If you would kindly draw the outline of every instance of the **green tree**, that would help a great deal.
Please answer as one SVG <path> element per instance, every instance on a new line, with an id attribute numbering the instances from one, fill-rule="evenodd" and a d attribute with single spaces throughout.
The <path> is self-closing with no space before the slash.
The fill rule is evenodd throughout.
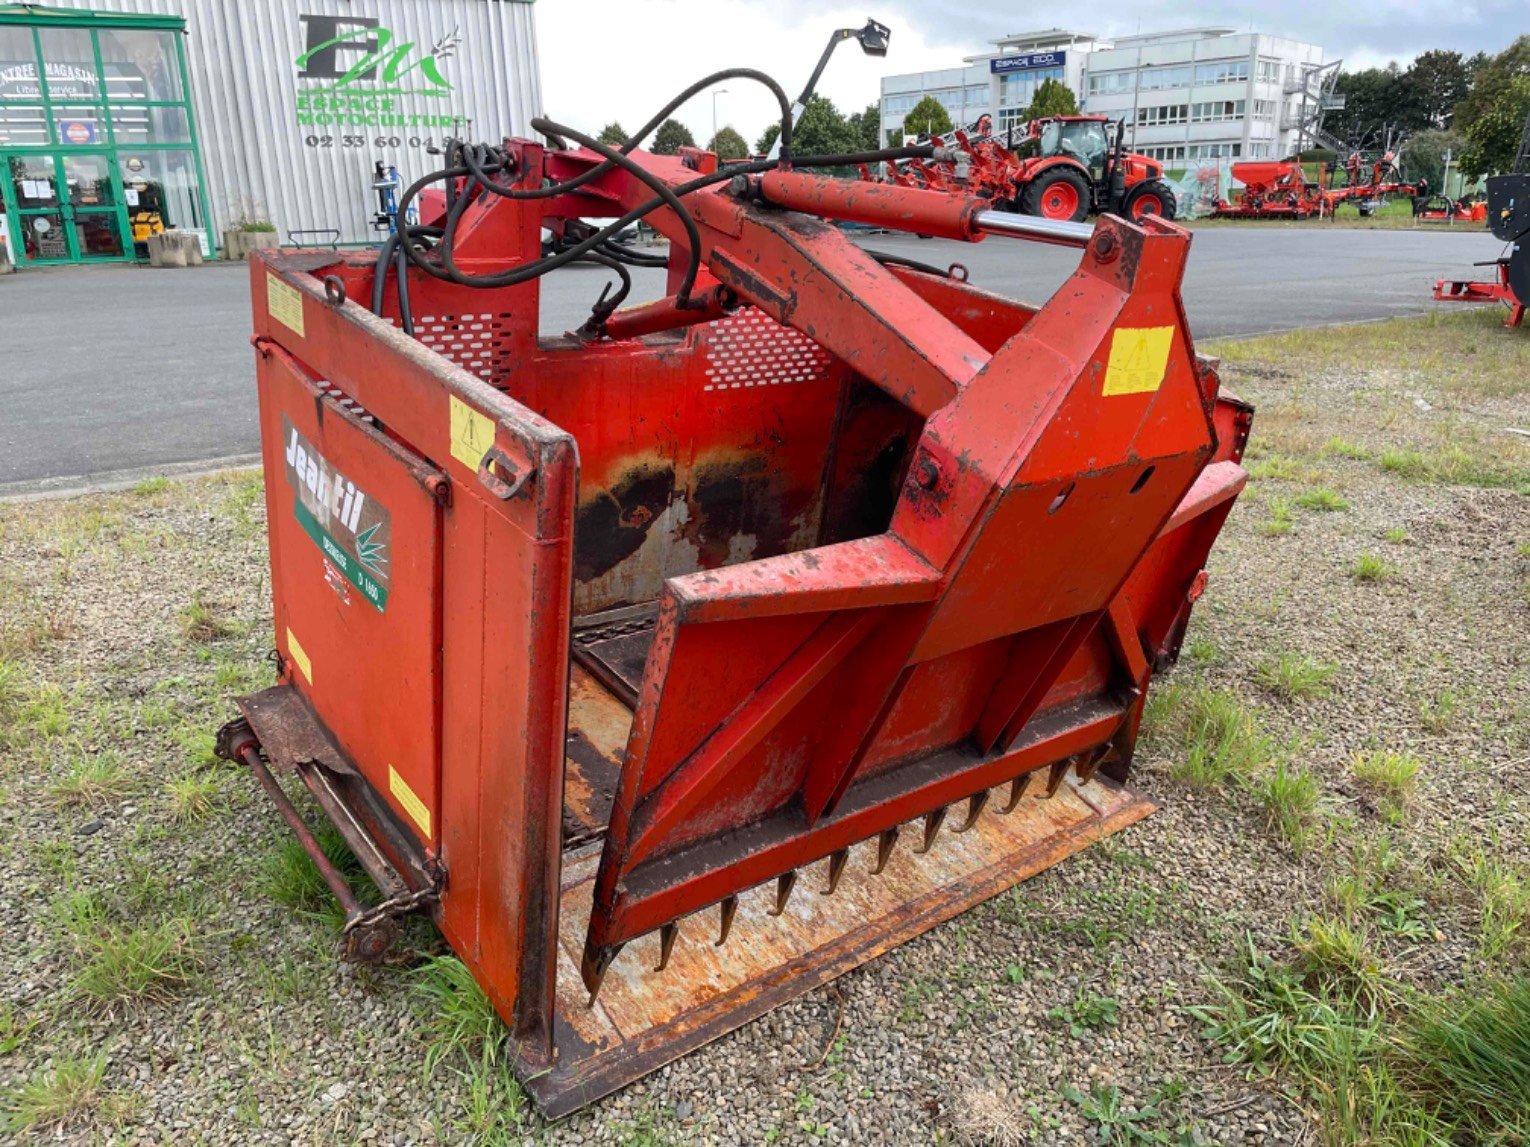
<path id="1" fill-rule="evenodd" d="M 1432 50 L 1419 54 L 1404 74 L 1404 82 L 1409 94 L 1409 110 L 1417 113 L 1419 127 L 1444 127 L 1456 104 L 1468 94 L 1471 84 L 1471 72 L 1468 61 L 1460 52 L 1445 50 Z"/>
<path id="2" fill-rule="evenodd" d="M 780 122 L 772 122 L 756 141 L 755 152 L 760 155 L 768 155 L 771 148 L 780 134 Z"/>
<path id="3" fill-rule="evenodd" d="M 954 126 L 944 105 L 933 97 L 926 95 L 905 115 L 903 131 L 905 135 L 926 135 L 931 136 L 944 135 L 952 131 Z"/>
<path id="4" fill-rule="evenodd" d="M 660 125 L 655 134 L 652 149 L 655 154 L 666 155 L 677 155 L 681 147 L 695 147 L 695 141 L 693 135 L 685 125 L 670 117 Z"/>
<path id="5" fill-rule="evenodd" d="M 1457 104 L 1451 127 L 1466 137 L 1468 144 L 1462 156 L 1462 168 L 1472 179 L 1492 172 L 1511 170 L 1526 115 L 1530 110 L 1530 35 L 1521 35 L 1503 52 L 1476 67 L 1470 93 Z"/>
<path id="6" fill-rule="evenodd" d="M 749 155 L 747 141 L 732 126 L 723 126 L 707 145 L 707 150 L 716 154 L 720 160 L 727 161 L 742 159 Z"/>
<path id="7" fill-rule="evenodd" d="M 627 142 L 628 134 L 616 120 L 605 126 L 597 137 L 599 142 L 612 146 L 619 146 Z"/>
<path id="8" fill-rule="evenodd" d="M 1384 137 L 1389 126 L 1427 126 L 1413 109 L 1415 94 L 1405 78 L 1405 74 L 1395 61 L 1384 67 L 1341 73 L 1336 83 L 1335 92 L 1345 98 L 1346 106 L 1340 110 L 1325 114 L 1324 126 L 1329 132 L 1356 146 Z"/>
<path id="9" fill-rule="evenodd" d="M 879 104 L 871 103 L 862 112 L 852 113 L 846 120 L 855 141 L 853 149 L 857 151 L 868 151 L 877 150 L 881 147 L 880 136 L 881 113 Z"/>
<path id="10" fill-rule="evenodd" d="M 1025 113 L 1025 119 L 1035 119 L 1053 116 L 1077 115 L 1079 110 L 1076 98 L 1072 90 L 1059 80 L 1048 78 L 1037 88 L 1032 102 Z"/>
<path id="11" fill-rule="evenodd" d="M 1427 179 L 1431 190 L 1437 192 L 1443 190 L 1444 168 L 1446 155 L 1451 155 L 1453 167 L 1467 145 L 1465 138 L 1454 131 L 1435 129 L 1426 129 L 1410 135 L 1404 145 L 1401 155 L 1403 169 L 1410 180 Z"/>

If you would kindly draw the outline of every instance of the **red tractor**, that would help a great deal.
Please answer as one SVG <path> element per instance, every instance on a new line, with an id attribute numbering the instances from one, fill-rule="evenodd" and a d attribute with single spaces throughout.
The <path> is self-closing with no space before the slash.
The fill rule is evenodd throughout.
<path id="1" fill-rule="evenodd" d="M 913 161 L 893 167 L 887 180 L 902 186 L 957 191 L 990 199 L 998 209 L 1059 220 L 1081 221 L 1090 213 L 1109 212 L 1135 218 L 1153 214 L 1172 220 L 1176 207 L 1173 191 L 1162 180 L 1162 166 L 1151 158 L 1124 151 L 1122 125 L 1118 125 L 1112 146 L 1107 117 L 1078 115 L 1040 118 L 1012 131 L 1003 140 L 992 132 L 991 118 L 984 115 L 970 131 L 959 130 L 943 141 L 951 150 L 949 157 L 930 161 Z"/>

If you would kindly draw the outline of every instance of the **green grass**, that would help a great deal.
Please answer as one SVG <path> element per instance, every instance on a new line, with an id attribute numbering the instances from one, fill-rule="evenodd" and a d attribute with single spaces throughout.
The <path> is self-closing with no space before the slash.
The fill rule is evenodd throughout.
<path id="1" fill-rule="evenodd" d="M 1316 775 L 1298 770 L 1284 761 L 1279 761 L 1274 769 L 1257 783 L 1256 794 L 1268 817 L 1271 826 L 1288 845 L 1295 849 L 1304 848 L 1310 839 L 1313 817 L 1318 807 L 1321 790 Z"/>
<path id="2" fill-rule="evenodd" d="M 343 914 L 316 866 L 298 841 L 285 835 L 280 843 L 265 858 L 262 884 L 266 893 L 285 906 L 343 923 Z M 339 870 L 359 896 L 369 884 L 362 866 L 348 847 L 338 831 L 327 819 L 320 819 L 313 832 L 326 856 Z"/>
<path id="3" fill-rule="evenodd" d="M 1523 979 L 1450 998 L 1426 1000 L 1409 1018 L 1388 1062 L 1403 1087 L 1440 1122 L 1453 1129 L 1455 1142 L 1515 1144 L 1530 1142 L 1530 980 Z"/>
<path id="4" fill-rule="evenodd" d="M 1336 492 L 1326 487 L 1320 487 L 1303 492 L 1294 499 L 1294 505 L 1299 508 L 1319 512 L 1334 512 L 1348 510 L 1348 502 Z"/>
<path id="5" fill-rule="evenodd" d="M 224 607 L 206 600 L 201 593 L 193 595 L 192 601 L 182 608 L 179 615 L 183 636 L 195 643 L 207 643 L 226 637 L 235 632 L 235 628 L 226 617 Z"/>
<path id="6" fill-rule="evenodd" d="M 1266 536 L 1280 536 L 1290 533 L 1293 527 L 1292 504 L 1289 499 L 1279 498 L 1271 498 L 1268 503 L 1270 517 L 1258 527 L 1259 532 Z"/>
<path id="7" fill-rule="evenodd" d="M 1391 527 L 1386 530 L 1384 534 L 1385 540 L 1392 544 L 1397 545 L 1406 544 L 1409 539 L 1406 529 L 1402 527 Z"/>
<path id="8" fill-rule="evenodd" d="M 497 1063 L 503 1050 L 507 1032 L 491 1002 L 468 968 L 456 956 L 444 955 L 429 959 L 412 973 L 412 990 L 417 1006 L 416 1010 L 426 1030 L 429 1043 L 425 1064 L 427 1076 L 432 1075 L 439 1063 L 460 1057 L 469 1062 Z"/>
<path id="9" fill-rule="evenodd" d="M 1257 680 L 1265 687 L 1285 700 L 1312 699 L 1324 696 L 1329 692 L 1330 683 L 1338 671 L 1338 667 L 1303 654 L 1286 652 L 1258 664 L 1255 672 Z"/>
<path id="10" fill-rule="evenodd" d="M 49 801 L 58 807 L 101 809 L 119 799 L 128 792 L 132 784 L 132 778 L 120 757 L 114 752 L 103 751 L 99 753 L 73 756 L 62 777 L 47 787 L 46 794 Z"/>
<path id="11" fill-rule="evenodd" d="M 16 1136 L 53 1132 L 50 1137 L 63 1138 L 66 1133 L 81 1129 L 93 1122 L 108 1093 L 103 1083 L 108 1054 L 103 1051 L 94 1057 L 59 1059 L 51 1070 L 44 1071 L 7 1093 L 0 1102 L 0 1127 Z"/>
<path id="12" fill-rule="evenodd" d="M 170 489 L 172 482 L 167 476 L 155 476 L 138 481 L 131 489 L 131 493 L 138 496 L 150 496 L 162 493 Z"/>
<path id="13" fill-rule="evenodd" d="M 1119 1005 L 1114 999 L 1096 994 L 1081 987 L 1072 1001 L 1049 1010 L 1046 1015 L 1061 1026 L 1067 1028 L 1073 1038 L 1078 1039 L 1087 1032 L 1118 1025 Z"/>
<path id="14" fill-rule="evenodd" d="M 1196 682 L 1176 679 L 1157 685 L 1150 691 L 1143 723 L 1148 734 L 1165 742 L 1173 757 L 1170 773 L 1178 781 L 1201 787 L 1215 786 L 1231 779 L 1248 780 L 1273 757 L 1273 745 L 1261 729 L 1255 712 L 1231 691 L 1215 690 Z"/>
<path id="15" fill-rule="evenodd" d="M 107 1015 L 121 1002 L 146 1003 L 168 999 L 188 984 L 200 964 L 199 947 L 189 919 L 171 916 L 151 923 L 136 925 L 94 922 L 73 930 L 75 973 L 70 992 L 93 1010 Z"/>
<path id="16" fill-rule="evenodd" d="M 1369 553 L 1361 553 L 1352 563 L 1349 572 L 1350 576 L 1357 581 L 1365 583 L 1377 583 L 1391 578 L 1395 572 L 1394 568 L 1379 556 Z"/>
<path id="17" fill-rule="evenodd" d="M 1351 762 L 1350 770 L 1357 783 L 1380 799 L 1383 810 L 1393 819 L 1399 819 L 1412 802 L 1416 789 L 1417 778 L 1422 763 L 1411 754 L 1377 750 L 1357 753 Z"/>
<path id="18" fill-rule="evenodd" d="M 217 806 L 218 784 L 214 778 L 206 775 L 190 774 L 171 781 L 166 785 L 166 792 L 171 820 L 177 827 L 190 827 L 200 824 L 210 816 Z"/>
<path id="19" fill-rule="evenodd" d="M 1371 457 L 1371 452 L 1364 447 L 1339 437 L 1329 438 L 1321 450 L 1325 455 L 1360 461 L 1368 461 Z"/>
<path id="20" fill-rule="evenodd" d="M 1461 694 L 1447 687 L 1433 698 L 1424 700 L 1419 703 L 1420 721 L 1428 732 L 1435 734 L 1445 733 L 1453 727 L 1460 713 L 1462 702 Z"/>
<path id="21" fill-rule="evenodd" d="M 1477 847 L 1452 858 L 1456 868 L 1478 900 L 1481 934 L 1479 944 L 1481 955 L 1487 961 L 1499 961 L 1506 957 L 1521 954 L 1530 940 L 1530 878 L 1509 864 L 1491 857 Z"/>

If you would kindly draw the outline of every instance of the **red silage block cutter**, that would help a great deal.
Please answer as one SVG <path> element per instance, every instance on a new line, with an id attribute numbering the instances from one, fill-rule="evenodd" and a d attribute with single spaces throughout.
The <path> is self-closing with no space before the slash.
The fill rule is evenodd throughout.
<path id="1" fill-rule="evenodd" d="M 251 269 L 279 684 L 244 700 L 220 747 L 253 769 L 317 862 L 323 856 L 279 779 L 296 774 L 366 867 L 382 899 L 364 906 L 327 860 L 320 867 L 346 908 L 345 954 L 381 959 L 409 911 L 427 912 L 488 994 L 513 1035 L 518 1075 L 549 1116 L 569 1112 L 960 913 L 1154 810 L 1126 781 L 1151 676 L 1174 662 L 1211 548 L 1246 478 L 1239 463 L 1253 416 L 1194 350 L 1179 296 L 1191 236 L 1158 217 L 1071 224 L 991 212 L 978 198 L 820 177 L 785 159 L 722 171 L 706 152 L 671 157 L 518 141 L 450 154 L 438 213 L 376 257 L 295 250 L 257 254 Z M 857 246 L 837 220 L 965 241 L 1064 243 L 1082 251 L 1079 267 L 1046 304 L 1033 308 Z M 580 219 L 642 216 L 669 241 L 666 298 L 622 311 L 603 301 L 578 333 L 538 337 L 540 271 L 589 254 L 611 264 L 615 227 L 595 234 Z"/>

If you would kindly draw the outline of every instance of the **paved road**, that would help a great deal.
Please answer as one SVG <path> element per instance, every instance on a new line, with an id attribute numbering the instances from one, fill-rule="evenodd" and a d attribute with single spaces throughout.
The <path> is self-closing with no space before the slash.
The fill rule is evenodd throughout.
<path id="1" fill-rule="evenodd" d="M 0 279 L 0 495 L 69 488 L 223 461 L 247 460 L 258 450 L 246 269 L 224 265 L 175 273 L 123 267 L 31 271 Z M 1193 333 L 1202 338 L 1389 317 L 1427 310 L 1435 278 L 1473 275 L 1472 262 L 1496 257 L 1500 245 L 1485 233 L 1447 233 L 1275 227 L 1219 228 L 1196 232 L 1184 293 Z M 865 245 L 938 264 L 964 262 L 976 284 L 1029 301 L 1043 301 L 1078 263 L 1074 250 L 990 239 L 978 246 L 879 235 Z M 561 332 L 582 322 L 605 272 L 577 266 L 545 279 L 541 324 L 544 332 Z M 639 272 L 634 301 L 660 293 L 660 272 Z"/>

